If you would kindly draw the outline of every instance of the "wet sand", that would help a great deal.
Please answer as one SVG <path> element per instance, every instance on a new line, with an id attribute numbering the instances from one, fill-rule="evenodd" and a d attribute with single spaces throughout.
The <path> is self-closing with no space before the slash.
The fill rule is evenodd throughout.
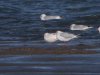
<path id="1" fill-rule="evenodd" d="M 20 47 L 16 48 L 12 48 L 4 49 L 0 50 L 0 55 L 26 55 L 39 54 L 94 54 L 99 53 L 94 50 L 91 51 L 91 50 L 75 49 L 72 49 L 65 47 L 49 48 L 38 48 L 24 47 Z"/>

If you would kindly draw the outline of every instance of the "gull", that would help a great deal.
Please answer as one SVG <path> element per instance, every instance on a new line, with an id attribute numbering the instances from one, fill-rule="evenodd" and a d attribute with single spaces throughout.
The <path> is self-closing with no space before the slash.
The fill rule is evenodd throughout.
<path id="1" fill-rule="evenodd" d="M 45 14 L 41 14 L 40 19 L 43 20 L 48 20 L 57 19 L 61 19 L 61 17 L 59 16 L 48 16 Z"/>
<path id="2" fill-rule="evenodd" d="M 44 36 L 44 40 L 47 42 L 56 42 L 58 40 L 56 36 L 56 33 L 45 33 Z"/>
<path id="3" fill-rule="evenodd" d="M 89 29 L 94 27 L 84 26 L 86 25 L 80 25 L 72 24 L 70 27 L 71 30 L 84 30 L 82 31 Z"/>
<path id="4" fill-rule="evenodd" d="M 78 35 L 75 35 L 71 33 L 59 31 L 55 32 L 57 33 L 56 36 L 57 34 L 57 39 L 61 41 L 69 41 L 75 38 L 78 38 Z"/>
<path id="5" fill-rule="evenodd" d="M 100 27 L 98 27 L 98 30 L 100 34 Z"/>

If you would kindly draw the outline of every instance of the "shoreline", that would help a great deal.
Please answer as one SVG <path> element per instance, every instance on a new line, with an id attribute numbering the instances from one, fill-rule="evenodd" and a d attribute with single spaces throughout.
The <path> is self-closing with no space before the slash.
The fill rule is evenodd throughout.
<path id="1" fill-rule="evenodd" d="M 66 47 L 62 47 L 52 48 L 38 48 L 24 47 L 18 47 L 16 48 L 1 49 L 0 51 L 0 55 L 26 55 L 39 54 L 96 54 L 100 53 L 94 50 L 90 51 L 92 50 L 77 49 L 70 49 Z"/>

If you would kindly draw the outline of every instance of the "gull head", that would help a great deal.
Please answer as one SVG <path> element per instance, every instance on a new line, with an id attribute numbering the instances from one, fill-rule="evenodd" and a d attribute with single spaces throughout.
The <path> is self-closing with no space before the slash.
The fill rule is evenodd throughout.
<path id="1" fill-rule="evenodd" d="M 77 24 L 72 24 L 70 27 L 71 30 L 76 30 L 74 28 L 76 25 Z"/>
<path id="2" fill-rule="evenodd" d="M 45 17 L 46 15 L 47 14 L 42 14 L 41 17 Z"/>
<path id="3" fill-rule="evenodd" d="M 41 20 L 45 20 L 46 14 L 41 14 L 41 17 L 40 15 Z"/>

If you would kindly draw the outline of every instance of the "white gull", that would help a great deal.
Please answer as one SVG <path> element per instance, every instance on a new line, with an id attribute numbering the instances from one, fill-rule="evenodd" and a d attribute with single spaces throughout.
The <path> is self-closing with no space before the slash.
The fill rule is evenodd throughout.
<path id="1" fill-rule="evenodd" d="M 48 20 L 57 19 L 61 19 L 61 17 L 59 16 L 48 16 L 45 14 L 41 14 L 40 19 L 43 20 Z"/>
<path id="2" fill-rule="evenodd" d="M 75 35 L 71 33 L 59 31 L 57 31 L 57 39 L 61 41 L 69 41 L 75 38 L 78 38 L 78 35 Z"/>
<path id="3" fill-rule="evenodd" d="M 70 27 L 71 30 L 86 30 L 92 28 L 94 27 L 84 26 L 86 25 L 80 25 L 72 24 Z"/>

